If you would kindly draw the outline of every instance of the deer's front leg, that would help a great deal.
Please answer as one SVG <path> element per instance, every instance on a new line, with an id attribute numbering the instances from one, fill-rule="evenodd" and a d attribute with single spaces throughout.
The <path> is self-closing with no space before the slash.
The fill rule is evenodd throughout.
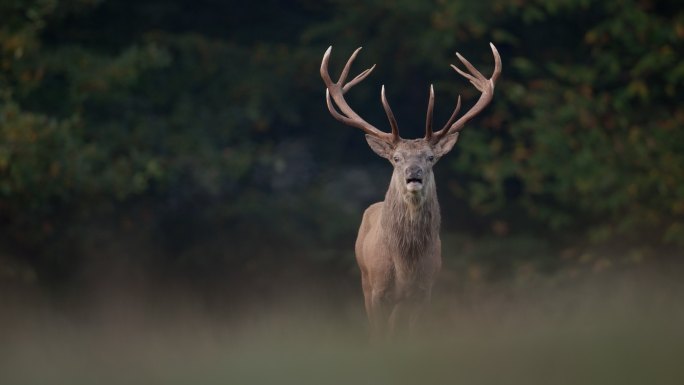
<path id="1" fill-rule="evenodd" d="M 411 332 L 415 330 L 415 325 L 426 304 L 429 303 L 431 295 L 431 285 L 419 286 L 415 286 L 398 289 L 397 302 L 393 309 L 389 318 L 389 332 L 393 335 L 399 335 Z"/>
<path id="2" fill-rule="evenodd" d="M 388 321 L 393 306 L 390 290 L 385 289 L 373 290 L 371 294 L 371 311 L 369 315 L 369 319 L 371 324 L 372 334 L 376 337 L 381 337 L 387 334 L 388 328 Z"/>
<path id="3" fill-rule="evenodd" d="M 388 321 L 393 305 L 393 296 L 391 291 L 389 282 L 382 282 L 373 284 L 371 280 L 367 274 L 362 274 L 362 286 L 364 297 L 364 303 L 372 337 L 375 338 L 380 338 L 387 334 L 388 327 Z"/>

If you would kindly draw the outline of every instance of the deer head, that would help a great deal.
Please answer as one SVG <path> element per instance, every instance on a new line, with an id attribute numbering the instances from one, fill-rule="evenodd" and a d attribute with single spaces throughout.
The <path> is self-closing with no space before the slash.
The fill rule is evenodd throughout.
<path id="1" fill-rule="evenodd" d="M 394 168 L 392 180 L 393 187 L 401 190 L 408 199 L 419 201 L 425 196 L 425 191 L 434 186 L 432 168 L 436 162 L 453 148 L 461 131 L 466 123 L 482 111 L 492 100 L 495 83 L 499 76 L 502 68 L 500 56 L 494 45 L 490 43 L 495 61 L 494 73 L 491 78 L 486 78 L 468 61 L 458 53 L 456 55 L 466 68 L 467 72 L 451 64 L 454 70 L 467 79 L 481 92 L 480 98 L 472 108 L 456 121 L 461 104 L 460 94 L 454 112 L 441 130 L 434 132 L 432 127 L 434 100 L 434 90 L 431 84 L 426 121 L 425 136 L 419 139 L 404 139 L 400 137 L 397 123 L 385 95 L 384 84 L 381 90 L 381 100 L 391 127 L 391 133 L 381 131 L 366 121 L 353 111 L 344 98 L 344 94 L 370 74 L 376 65 L 364 70 L 347 84 L 346 80 L 353 62 L 361 49 L 356 49 L 347 62 L 338 81 L 334 83 L 327 70 L 332 47 L 328 48 L 323 57 L 320 69 L 320 73 L 326 86 L 326 100 L 328 108 L 334 118 L 346 124 L 360 129 L 365 132 L 367 141 L 372 150 L 380 156 L 389 160 Z"/>

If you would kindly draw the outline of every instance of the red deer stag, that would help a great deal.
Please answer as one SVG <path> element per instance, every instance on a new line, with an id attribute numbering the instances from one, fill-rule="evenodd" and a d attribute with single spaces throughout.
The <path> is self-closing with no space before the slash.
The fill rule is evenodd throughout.
<path id="1" fill-rule="evenodd" d="M 432 167 L 438 160 L 452 149 L 466 123 L 482 111 L 492 101 L 495 84 L 502 70 L 501 59 L 494 45 L 490 43 L 495 62 L 492 78 L 486 78 L 468 61 L 457 53 L 467 72 L 453 65 L 453 69 L 472 83 L 481 93 L 478 101 L 468 112 L 456 120 L 461 105 L 459 96 L 454 112 L 441 130 L 434 132 L 432 126 L 434 91 L 431 85 L 427 113 L 425 135 L 422 139 L 404 139 L 400 137 L 397 124 L 382 87 L 381 100 L 391 127 L 391 133 L 383 132 L 360 117 L 346 102 L 344 94 L 368 76 L 375 66 L 364 71 L 350 81 L 346 82 L 352 64 L 361 49 L 357 49 L 348 60 L 338 81 L 334 82 L 329 75 L 328 64 L 332 48 L 328 48 L 323 57 L 320 72 L 326 87 L 326 100 L 328 108 L 333 117 L 343 123 L 363 130 L 370 148 L 378 155 L 389 160 L 394 169 L 384 201 L 373 204 L 366 209 L 359 230 L 355 248 L 357 261 L 360 268 L 366 309 L 372 332 L 376 336 L 387 333 L 392 334 L 399 328 L 412 327 L 422 305 L 429 301 L 435 277 L 441 266 L 440 213 Z"/>

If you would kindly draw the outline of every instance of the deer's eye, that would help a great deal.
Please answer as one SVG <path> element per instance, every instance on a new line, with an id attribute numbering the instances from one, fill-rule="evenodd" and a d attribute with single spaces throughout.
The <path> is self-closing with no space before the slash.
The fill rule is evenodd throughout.
<path id="1" fill-rule="evenodd" d="M 432 162 L 433 160 L 434 162 L 434 156 L 430 155 L 429 157 L 428 155 L 428 161 Z"/>
<path id="2" fill-rule="evenodd" d="M 400 162 L 401 160 L 402 159 L 398 156 L 396 154 L 393 158 L 394 161 L 396 162 Z"/>

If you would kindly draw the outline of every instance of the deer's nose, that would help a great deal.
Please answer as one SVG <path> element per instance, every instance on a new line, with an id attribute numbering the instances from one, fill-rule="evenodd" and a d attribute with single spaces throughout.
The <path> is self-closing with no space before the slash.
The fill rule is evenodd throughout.
<path id="1" fill-rule="evenodd" d="M 423 174 L 423 172 L 422 168 L 416 165 L 409 165 L 405 170 L 405 175 L 407 179 L 418 178 L 422 178 Z"/>

